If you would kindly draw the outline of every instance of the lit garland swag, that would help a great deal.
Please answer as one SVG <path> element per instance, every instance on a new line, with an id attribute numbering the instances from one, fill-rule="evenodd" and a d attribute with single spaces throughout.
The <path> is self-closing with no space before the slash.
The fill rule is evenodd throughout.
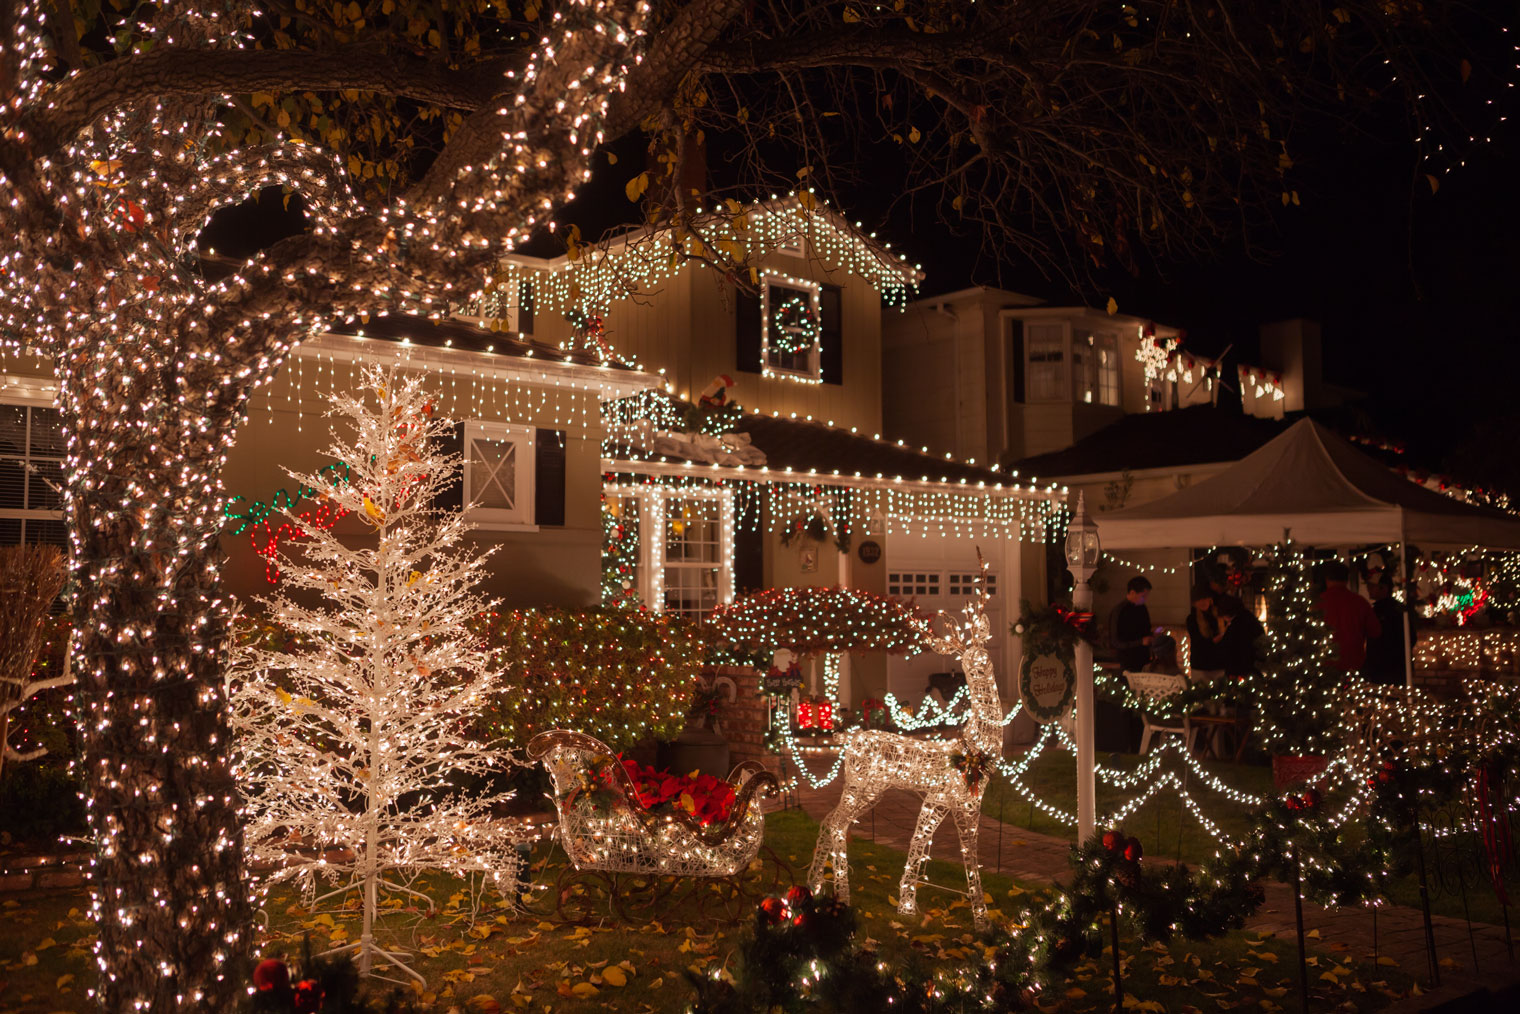
<path id="1" fill-rule="evenodd" d="M 784 646 L 803 656 L 816 652 L 883 651 L 892 654 L 906 654 L 919 650 L 925 638 L 927 615 L 907 602 L 854 589 L 806 586 L 761 590 L 715 610 L 710 622 L 713 636 L 740 649 L 768 654 Z"/>
<path id="2" fill-rule="evenodd" d="M 1107 920 L 1114 911 L 1141 943 L 1214 937 L 1240 927 L 1265 899 L 1259 881 L 1266 877 L 1290 881 L 1301 873 L 1304 895 L 1325 905 L 1346 905 L 1379 895 L 1382 884 L 1377 849 L 1367 844 L 1347 847 L 1323 818 L 1321 798 L 1314 791 L 1274 801 L 1261 812 L 1249 847 L 1216 858 L 1193 871 L 1182 865 L 1145 867 L 1141 842 L 1118 829 L 1095 835 L 1071 851 L 1074 871 L 1071 883 L 1038 909 L 1021 911 L 1017 925 L 981 937 L 982 960 L 952 971 L 885 961 L 855 936 L 853 912 L 831 899 L 814 899 L 804 888 L 793 888 L 785 899 L 769 898 L 758 910 L 753 935 L 743 946 L 729 980 L 690 975 L 696 994 L 692 1009 L 697 1014 L 732 1014 L 809 1010 L 876 1012 L 893 1009 L 915 1014 L 967 1011 L 1001 1011 L 1019 1008 L 1078 960 L 1101 954 Z"/>

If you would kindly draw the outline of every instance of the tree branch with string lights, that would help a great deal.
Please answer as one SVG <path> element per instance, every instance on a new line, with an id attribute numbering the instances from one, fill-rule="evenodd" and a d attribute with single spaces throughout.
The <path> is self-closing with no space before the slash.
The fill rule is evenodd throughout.
<path id="1" fill-rule="evenodd" d="M 1318 4 L 1294 2 L 1264 15 L 1145 2 L 1124 6 L 1069 0 L 1034 7 L 913 0 L 892 11 L 802 0 L 757 6 L 740 0 L 565 0 L 554 7 L 475 0 L 444 5 L 396 0 L 303 7 L 247 0 L 129 6 L 20 0 L 0 6 L 0 198 L 8 244 L 0 255 L 0 342 L 40 354 L 56 373 L 69 453 L 66 469 L 85 787 L 100 852 L 92 875 L 105 1009 L 219 1010 L 231 1003 L 251 926 L 222 680 L 228 645 L 227 599 L 219 587 L 220 470 L 254 388 L 276 375 L 295 345 L 333 320 L 393 312 L 438 317 L 479 297 L 505 252 L 545 228 L 588 174 L 599 143 L 640 130 L 674 175 L 696 148 L 686 137 L 729 133 L 749 189 L 805 178 L 826 198 L 882 164 L 832 125 L 866 123 L 876 142 L 902 138 L 904 197 L 933 190 L 947 222 L 1022 245 L 1059 270 L 1107 256 L 1124 265 L 1139 246 L 1192 250 L 1289 194 L 1293 154 L 1281 141 L 1308 101 L 1342 109 L 1367 91 L 1361 67 L 1425 94 L 1408 37 L 1436 38 L 1421 5 L 1347 1 L 1328 22 Z M 737 229 L 749 206 L 667 186 L 647 187 L 651 228 L 684 230 L 691 243 L 649 243 L 651 257 L 714 261 L 735 281 L 751 277 L 745 255 L 699 241 L 705 216 Z M 207 218 L 269 186 L 300 194 L 303 229 L 246 258 L 212 256 L 202 241 Z"/>

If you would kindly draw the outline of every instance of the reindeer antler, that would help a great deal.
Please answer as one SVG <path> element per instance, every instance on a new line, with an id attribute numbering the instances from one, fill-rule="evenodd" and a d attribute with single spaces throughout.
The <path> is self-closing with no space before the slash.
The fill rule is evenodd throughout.
<path id="1" fill-rule="evenodd" d="M 959 659 L 972 648 L 986 643 L 991 637 L 991 627 L 987 612 L 990 597 L 989 586 L 989 565 L 978 546 L 976 552 L 981 575 L 977 583 L 977 594 L 962 607 L 964 621 L 959 621 L 947 611 L 941 611 L 936 615 L 950 624 L 950 631 L 942 636 L 936 636 L 929 632 L 929 647 L 936 652 Z M 927 626 L 932 627 L 932 619 Z"/>

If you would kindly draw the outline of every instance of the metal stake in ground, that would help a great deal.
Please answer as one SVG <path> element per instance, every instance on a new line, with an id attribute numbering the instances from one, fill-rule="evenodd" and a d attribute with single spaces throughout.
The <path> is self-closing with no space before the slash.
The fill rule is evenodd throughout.
<path id="1" fill-rule="evenodd" d="M 1301 883 L 1301 869 L 1295 853 L 1294 858 L 1294 877 L 1293 881 L 1296 933 L 1301 1010 L 1305 1014 L 1309 1013 L 1309 998 L 1307 972 L 1305 936 L 1303 917 Z"/>
<path id="2" fill-rule="evenodd" d="M 1118 921 L 1118 907 L 1116 902 L 1111 909 L 1111 936 L 1112 940 L 1115 1014 L 1121 1014 L 1124 1008 L 1123 1002 L 1122 976 Z"/>

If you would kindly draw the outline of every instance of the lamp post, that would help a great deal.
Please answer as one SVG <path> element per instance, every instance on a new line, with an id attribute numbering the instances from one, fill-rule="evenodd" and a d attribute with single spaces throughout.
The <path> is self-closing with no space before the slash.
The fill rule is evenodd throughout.
<path id="1" fill-rule="evenodd" d="M 1077 757 L 1077 801 L 1079 841 L 1085 842 L 1095 831 L 1095 742 L 1094 667 L 1091 644 L 1085 639 L 1078 639 L 1075 650 L 1076 685 L 1075 701 Z M 1099 567 L 1101 548 L 1096 525 L 1087 512 L 1084 495 L 1079 491 L 1078 501 L 1066 535 L 1065 553 L 1068 569 L 1074 579 L 1073 608 L 1077 611 L 1091 611 L 1093 598 L 1089 581 Z"/>

